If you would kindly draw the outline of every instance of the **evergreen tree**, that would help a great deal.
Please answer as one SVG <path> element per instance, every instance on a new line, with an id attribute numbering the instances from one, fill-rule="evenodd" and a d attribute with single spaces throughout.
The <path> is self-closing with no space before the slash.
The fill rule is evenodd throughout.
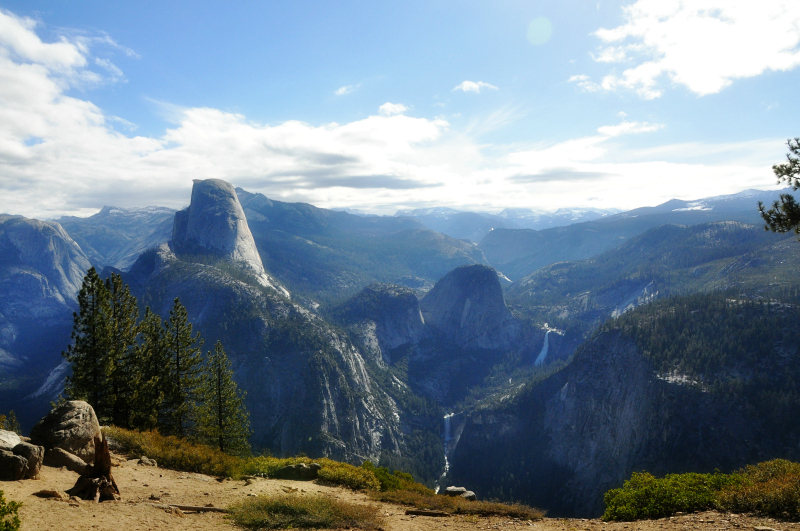
<path id="1" fill-rule="evenodd" d="M 169 376 L 164 386 L 165 406 L 164 431 L 169 434 L 184 437 L 192 434 L 195 422 L 195 406 L 201 370 L 201 354 L 202 340 L 199 335 L 192 336 L 192 325 L 188 320 L 188 312 L 176 297 L 169 319 L 165 324 L 165 332 L 170 360 Z"/>
<path id="2" fill-rule="evenodd" d="M 131 364 L 131 379 L 132 391 L 130 407 L 131 419 L 131 427 L 144 430 L 157 428 L 164 419 L 165 388 L 168 384 L 170 376 L 170 359 L 165 329 L 159 316 L 151 311 L 148 307 L 139 326 L 140 338 L 139 344 L 133 349 Z"/>
<path id="3" fill-rule="evenodd" d="M 106 281 L 106 288 L 109 294 L 109 315 L 110 347 L 107 353 L 109 370 L 109 386 L 110 398 L 113 404 L 111 414 L 111 424 L 126 428 L 130 426 L 131 404 L 133 389 L 131 385 L 131 380 L 136 378 L 137 367 L 133 364 L 133 353 L 138 334 L 137 324 L 138 310 L 136 299 L 130 293 L 129 287 L 123 283 L 120 275 L 113 273 Z"/>
<path id="4" fill-rule="evenodd" d="M 250 447 L 247 440 L 250 434 L 249 423 L 249 415 L 244 404 L 245 392 L 239 390 L 234 380 L 230 362 L 220 342 L 216 342 L 214 353 L 209 352 L 207 358 L 199 392 L 198 433 L 201 440 L 210 445 L 218 446 L 220 451 L 235 454 L 249 453 Z"/>
<path id="5" fill-rule="evenodd" d="M 113 403 L 110 399 L 108 380 L 110 370 L 108 353 L 111 348 L 111 334 L 109 320 L 110 295 L 106 286 L 92 266 L 87 272 L 78 295 L 79 310 L 73 314 L 72 343 L 62 355 L 71 364 L 72 374 L 66 379 L 65 392 L 71 399 L 84 399 L 92 406 L 101 422 L 107 421 L 112 412 Z"/>
<path id="6" fill-rule="evenodd" d="M 793 230 L 796 234 L 800 234 L 800 205 L 791 194 L 780 194 L 780 201 L 775 201 L 770 209 L 766 209 L 761 201 L 758 205 L 761 215 L 765 222 L 765 228 L 774 232 L 786 232 Z M 789 139 L 787 143 L 789 150 L 786 163 L 773 165 L 772 169 L 779 183 L 786 182 L 796 192 L 800 187 L 800 137 L 793 139 Z"/>

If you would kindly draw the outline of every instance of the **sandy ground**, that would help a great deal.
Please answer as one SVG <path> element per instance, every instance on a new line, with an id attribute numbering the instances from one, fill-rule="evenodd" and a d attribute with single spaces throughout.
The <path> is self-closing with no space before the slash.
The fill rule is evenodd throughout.
<path id="1" fill-rule="evenodd" d="M 236 530 L 235 526 L 222 513 L 194 513 L 174 514 L 164 508 L 168 504 L 224 507 L 253 495 L 279 493 L 292 489 L 300 496 L 316 492 L 358 503 L 372 503 L 385 518 L 386 531 L 408 531 L 427 530 L 450 531 L 484 530 L 589 531 L 675 530 L 750 529 L 800 530 L 800 524 L 781 522 L 766 518 L 710 512 L 658 520 L 629 523 L 606 523 L 596 520 L 546 518 L 535 522 L 516 521 L 505 518 L 482 518 L 471 516 L 456 516 L 441 518 L 406 515 L 403 507 L 371 502 L 362 494 L 339 488 L 326 487 L 309 482 L 260 479 L 245 481 L 217 481 L 214 477 L 137 465 L 135 460 L 124 461 L 112 470 L 123 498 L 120 502 L 89 502 L 71 503 L 38 498 L 32 494 L 43 489 L 67 490 L 73 486 L 78 474 L 61 469 L 44 467 L 40 479 L 0 483 L 7 499 L 24 502 L 20 512 L 23 530 L 87 530 L 91 531 L 177 530 Z"/>

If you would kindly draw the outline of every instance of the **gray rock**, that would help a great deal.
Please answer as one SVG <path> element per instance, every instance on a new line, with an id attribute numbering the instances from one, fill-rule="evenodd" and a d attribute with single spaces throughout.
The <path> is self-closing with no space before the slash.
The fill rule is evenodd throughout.
<path id="1" fill-rule="evenodd" d="M 420 302 L 420 308 L 426 324 L 440 332 L 447 341 L 463 348 L 505 350 L 512 348 L 521 333 L 521 326 L 506 307 L 501 286 L 496 271 L 485 265 L 471 265 L 458 267 L 446 275 L 430 290 Z"/>
<path id="2" fill-rule="evenodd" d="M 14 455 L 22 457 L 26 459 L 25 468 L 23 475 L 23 479 L 38 479 L 43 462 L 45 451 L 43 447 L 25 442 L 21 442 L 12 449 Z"/>
<path id="3" fill-rule="evenodd" d="M 246 217 L 233 186 L 225 181 L 217 179 L 194 180 L 190 207 L 176 213 L 171 243 L 177 252 L 202 253 L 212 254 L 242 265 L 250 271 L 262 285 L 273 288 L 289 298 L 289 292 L 268 275 L 265 270 L 248 225 Z"/>
<path id="4" fill-rule="evenodd" d="M 16 455 L 10 450 L 0 449 L 0 480 L 5 481 L 14 481 L 24 479 L 27 468 L 27 460 L 22 456 Z"/>
<path id="5" fill-rule="evenodd" d="M 292 480 L 299 480 L 303 481 L 316 479 L 321 466 L 317 463 L 306 464 L 301 462 L 300 464 L 290 465 L 277 470 L 274 478 Z"/>
<path id="6" fill-rule="evenodd" d="M 11 449 L 21 442 L 22 442 L 20 436 L 13 432 L 4 430 L 0 430 L 0 449 Z"/>
<path id="7" fill-rule="evenodd" d="M 44 418 L 37 423 L 31 431 L 31 439 L 34 444 L 41 445 L 47 450 L 55 448 L 60 448 L 77 456 L 87 462 L 94 462 L 94 437 L 102 437 L 99 423 L 92 407 L 84 401 L 68 401 L 63 405 L 54 409 Z"/>
<path id="8" fill-rule="evenodd" d="M 454 497 L 462 495 L 469 491 L 464 487 L 448 486 L 443 493 L 445 495 Z"/>
<path id="9" fill-rule="evenodd" d="M 145 456 L 141 456 L 139 460 L 138 459 L 137 464 L 147 466 L 157 467 L 157 461 L 153 459 L 151 459 Z"/>
<path id="10" fill-rule="evenodd" d="M 478 500 L 476 494 L 472 491 L 468 491 L 467 489 L 467 491 L 461 494 L 461 497 L 470 501 L 474 501 Z"/>
<path id="11" fill-rule="evenodd" d="M 64 467 L 71 471 L 82 474 L 86 471 L 87 464 L 83 459 L 60 448 L 54 448 L 45 452 L 44 465 L 57 468 Z"/>

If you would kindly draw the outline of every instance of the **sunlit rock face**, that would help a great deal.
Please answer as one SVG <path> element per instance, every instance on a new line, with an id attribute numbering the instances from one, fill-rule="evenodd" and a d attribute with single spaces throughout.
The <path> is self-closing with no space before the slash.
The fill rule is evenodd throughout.
<path id="1" fill-rule="evenodd" d="M 490 267 L 481 265 L 471 265 L 456 268 L 440 280 L 419 303 L 426 324 L 444 335 L 452 343 L 464 348 L 505 349 L 511 347 L 520 336 L 520 327 L 505 305 L 502 289 L 496 271 Z"/>
<path id="2" fill-rule="evenodd" d="M 288 298 L 289 292 L 268 275 L 264 268 L 246 219 L 245 215 L 234 188 L 230 183 L 218 179 L 194 180 L 190 207 L 176 213 L 171 244 L 176 252 L 199 253 L 210 254 L 242 265 L 254 275 L 262 285 L 274 288 Z"/>

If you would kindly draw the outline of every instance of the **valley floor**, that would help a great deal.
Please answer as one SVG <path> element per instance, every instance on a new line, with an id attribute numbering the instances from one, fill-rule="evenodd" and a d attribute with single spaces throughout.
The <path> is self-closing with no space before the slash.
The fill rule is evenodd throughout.
<path id="1" fill-rule="evenodd" d="M 121 460 L 119 466 L 113 468 L 114 477 L 123 497 L 123 501 L 96 503 L 84 501 L 75 504 L 38 498 L 32 493 L 45 489 L 67 490 L 73 486 L 79 475 L 66 470 L 44 467 L 40 479 L 0 483 L 0 490 L 4 491 L 6 499 L 23 502 L 20 512 L 23 531 L 54 530 L 126 531 L 153 530 L 238 530 L 222 513 L 194 513 L 176 514 L 167 510 L 166 505 L 214 506 L 222 508 L 253 495 L 294 492 L 300 495 L 318 493 L 355 503 L 372 504 L 385 518 L 385 531 L 417 531 L 430 530 L 447 531 L 500 530 L 574 531 L 631 531 L 636 530 L 657 531 L 707 529 L 753 529 L 800 530 L 800 523 L 785 523 L 765 518 L 709 512 L 650 521 L 618 523 L 607 523 L 597 520 L 547 518 L 533 522 L 517 521 L 506 518 L 487 518 L 471 516 L 455 516 L 444 518 L 406 515 L 404 507 L 372 502 L 364 494 L 335 487 L 328 487 L 308 482 L 262 479 L 221 481 L 208 476 L 137 465 L 137 460 Z"/>

